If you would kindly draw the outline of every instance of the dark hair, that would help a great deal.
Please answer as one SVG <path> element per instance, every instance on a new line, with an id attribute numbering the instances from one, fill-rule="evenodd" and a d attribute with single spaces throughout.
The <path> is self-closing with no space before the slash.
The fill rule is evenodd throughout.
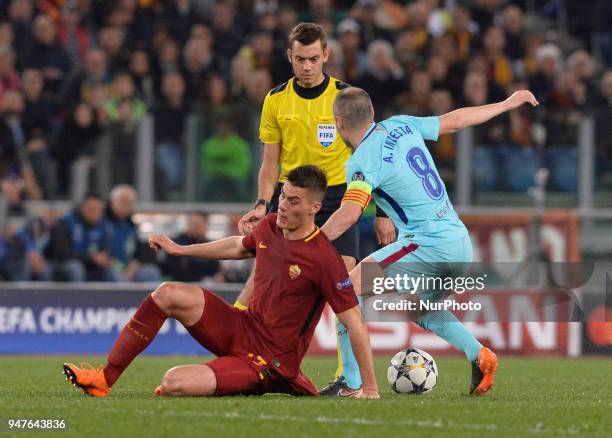
<path id="1" fill-rule="evenodd" d="M 304 188 L 313 193 L 318 195 L 322 198 L 327 188 L 327 180 L 325 172 L 319 167 L 312 165 L 305 165 L 294 168 L 287 175 L 287 180 L 293 185 L 297 187 Z"/>
<path id="2" fill-rule="evenodd" d="M 93 199 L 98 200 L 101 202 L 105 202 L 102 196 L 98 193 L 94 191 L 89 191 L 87 192 L 86 192 L 82 199 L 80 204 L 82 205 L 86 202 Z"/>
<path id="3" fill-rule="evenodd" d="M 339 92 L 336 96 L 333 107 L 334 114 L 345 118 L 350 125 L 359 125 L 373 121 L 374 115 L 373 107 L 368 93 L 363 89 L 356 87 L 349 87 Z"/>
<path id="4" fill-rule="evenodd" d="M 193 210 L 189 212 L 189 215 L 195 215 L 200 217 L 206 220 L 208 220 L 208 214 L 205 212 L 198 210 Z"/>
<path id="5" fill-rule="evenodd" d="M 327 45 L 327 36 L 322 26 L 315 23 L 300 23 L 294 27 L 288 37 L 288 46 L 291 50 L 295 41 L 296 41 L 303 45 L 310 45 L 320 40 L 322 49 L 326 49 Z"/>

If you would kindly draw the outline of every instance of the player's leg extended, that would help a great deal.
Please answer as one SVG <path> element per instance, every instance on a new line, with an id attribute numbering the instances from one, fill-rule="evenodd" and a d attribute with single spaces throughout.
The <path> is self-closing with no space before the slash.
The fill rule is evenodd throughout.
<path id="1" fill-rule="evenodd" d="M 80 387 L 88 394 L 101 397 L 108 395 L 110 389 L 122 373 L 137 355 L 141 353 L 152 341 L 167 318 L 172 316 L 188 327 L 198 321 L 203 313 L 204 305 L 204 298 L 201 289 L 195 286 L 178 283 L 163 283 L 150 295 L 143 302 L 117 338 L 109 355 L 106 366 L 93 369 L 80 368 L 72 364 L 64 364 L 64 372 L 73 384 Z"/>
<path id="2" fill-rule="evenodd" d="M 453 313 L 447 310 L 435 310 L 421 316 L 415 321 L 419 326 L 434 333 L 464 353 L 472 365 L 472 382 L 469 392 L 478 395 L 485 394 L 493 384 L 493 377 L 497 367 L 497 359 L 495 354 L 479 342 L 456 317 Z M 411 261 L 416 261 L 416 268 L 419 274 L 437 277 L 443 275 L 458 276 L 465 275 L 472 259 L 472 248 L 468 236 L 458 241 L 450 243 L 437 248 L 420 248 L 408 257 Z M 446 297 L 445 291 L 433 291 L 423 290 L 418 293 L 420 300 L 437 301 Z M 441 270 L 436 272 L 436 262 L 444 260 L 453 260 L 452 266 L 453 272 L 445 273 Z M 420 263 L 428 260 L 436 261 L 432 263 Z M 406 265 L 409 270 L 410 265 Z"/>

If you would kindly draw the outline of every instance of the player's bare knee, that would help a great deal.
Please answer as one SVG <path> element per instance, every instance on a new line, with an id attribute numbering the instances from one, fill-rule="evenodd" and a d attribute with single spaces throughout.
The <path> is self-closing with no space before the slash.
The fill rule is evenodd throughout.
<path id="1" fill-rule="evenodd" d="M 179 373 L 177 372 L 176 367 L 167 371 L 162 378 L 161 387 L 162 394 L 166 396 L 177 396 L 184 395 L 185 389 L 185 383 L 183 378 L 179 376 Z"/>
<path id="2" fill-rule="evenodd" d="M 172 310 L 180 292 L 180 283 L 172 282 L 163 282 L 152 294 L 153 299 L 160 309 L 168 313 L 170 313 Z"/>

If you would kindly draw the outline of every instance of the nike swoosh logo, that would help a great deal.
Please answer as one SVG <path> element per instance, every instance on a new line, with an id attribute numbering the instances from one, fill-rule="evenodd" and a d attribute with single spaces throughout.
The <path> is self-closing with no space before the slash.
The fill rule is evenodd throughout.
<path id="1" fill-rule="evenodd" d="M 259 248 L 264 249 L 268 247 L 262 242 L 261 241 L 258 245 Z"/>

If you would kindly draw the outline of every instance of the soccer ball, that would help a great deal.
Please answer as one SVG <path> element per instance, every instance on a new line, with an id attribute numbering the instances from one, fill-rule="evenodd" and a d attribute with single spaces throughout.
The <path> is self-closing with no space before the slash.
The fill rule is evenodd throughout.
<path id="1" fill-rule="evenodd" d="M 396 393 L 409 394 L 423 394 L 428 393 L 433 390 L 436 385 L 438 377 L 438 372 L 436 363 L 432 356 L 423 350 L 414 348 L 403 350 L 394 355 L 390 363 L 387 374 L 388 381 L 392 388 Z"/>

